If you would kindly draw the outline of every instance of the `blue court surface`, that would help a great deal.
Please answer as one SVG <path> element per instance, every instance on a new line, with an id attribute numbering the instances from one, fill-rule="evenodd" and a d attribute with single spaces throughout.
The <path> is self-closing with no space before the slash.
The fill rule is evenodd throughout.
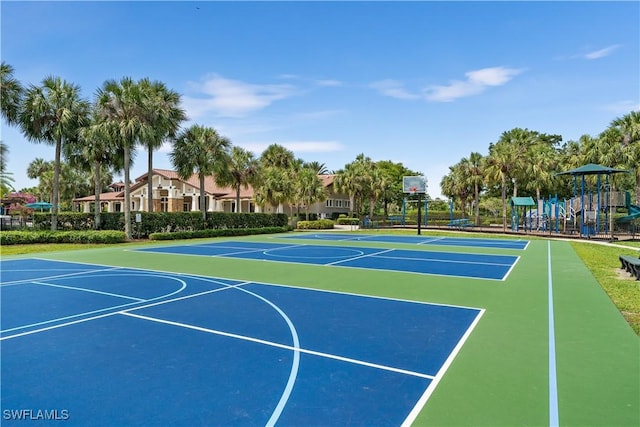
<path id="1" fill-rule="evenodd" d="M 357 241 L 374 242 L 397 243 L 425 245 L 452 246 L 472 247 L 481 248 L 493 248 L 525 250 L 530 242 L 526 240 L 466 238 L 435 236 L 383 235 L 375 235 L 339 233 L 313 233 L 301 232 L 294 235 L 280 236 L 277 238 L 304 239 L 338 241 Z"/>
<path id="2" fill-rule="evenodd" d="M 412 250 L 336 246 L 289 244 L 237 241 L 159 247 L 139 249 L 139 251 L 215 257 L 223 257 L 270 261 L 371 269 L 480 279 L 505 280 L 518 259 L 518 256 L 461 253 Z"/>
<path id="3" fill-rule="evenodd" d="M 413 422 L 483 314 L 482 309 L 414 302 L 321 291 L 270 284 L 34 259 L 1 261 L 2 330 L 1 335 L 2 414 L 21 414 L 28 420 L 5 420 L 3 425 L 48 424 L 46 418 L 56 425 L 107 426 L 153 425 L 285 425 L 396 425 Z"/>

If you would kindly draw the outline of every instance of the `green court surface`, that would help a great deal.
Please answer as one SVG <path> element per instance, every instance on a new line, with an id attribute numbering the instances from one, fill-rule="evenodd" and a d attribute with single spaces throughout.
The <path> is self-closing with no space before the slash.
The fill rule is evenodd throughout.
<path id="1" fill-rule="evenodd" d="M 480 308 L 486 311 L 415 419 L 413 425 L 436 426 L 640 426 L 640 340 L 566 241 L 531 240 L 526 250 L 467 247 L 436 248 L 424 245 L 411 248 L 416 250 L 515 255 L 521 257 L 504 281 L 404 273 L 399 272 L 251 260 L 135 251 L 132 246 L 39 254 L 39 258 L 145 269 L 278 284 L 441 304 Z M 239 238 L 156 243 L 156 246 L 195 244 L 225 241 L 277 242 L 277 236 L 252 236 Z M 335 241 L 315 242 L 287 239 L 292 244 L 337 245 Z M 340 242 L 339 246 L 366 247 L 372 243 L 351 240 Z M 376 242 L 375 248 L 406 248 L 406 245 Z"/>

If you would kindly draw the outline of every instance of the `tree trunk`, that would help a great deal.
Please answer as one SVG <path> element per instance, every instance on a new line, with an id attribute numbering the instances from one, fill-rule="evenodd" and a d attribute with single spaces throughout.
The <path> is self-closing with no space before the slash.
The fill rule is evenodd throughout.
<path id="1" fill-rule="evenodd" d="M 235 211 L 236 213 L 240 213 L 241 212 L 240 205 L 240 183 L 238 183 L 236 189 L 236 204 Z"/>
<path id="2" fill-rule="evenodd" d="M 152 183 L 153 171 L 153 152 L 149 147 L 148 156 L 148 177 L 147 175 L 148 182 L 147 186 L 148 192 L 148 212 L 153 212 L 153 199 L 152 195 L 153 187 Z"/>
<path id="3" fill-rule="evenodd" d="M 502 206 L 503 226 L 503 231 L 506 231 L 507 226 L 506 207 L 506 181 L 504 175 L 503 175 L 501 180 L 502 184 L 502 194 L 501 192 L 502 200 Z"/>
<path id="4" fill-rule="evenodd" d="M 59 199 L 59 183 L 60 167 L 61 147 L 62 143 L 61 138 L 58 138 L 55 148 L 54 176 L 53 178 L 52 201 L 52 207 L 51 211 L 52 215 L 51 220 L 51 231 L 57 231 L 57 222 Z"/>
<path id="5" fill-rule="evenodd" d="M 474 186 L 474 192 L 475 212 L 475 221 L 474 221 L 476 226 L 479 226 L 479 194 L 478 183 L 476 182 Z"/>
<path id="6" fill-rule="evenodd" d="M 124 208 L 125 230 L 126 238 L 128 240 L 132 240 L 131 222 L 130 224 L 131 212 L 130 185 L 129 186 L 130 178 L 130 147 L 128 143 L 124 149 L 124 177 L 125 183 L 124 191 L 125 195 Z"/>
<path id="7" fill-rule="evenodd" d="M 101 191 L 100 180 L 100 161 L 95 161 L 94 188 L 95 199 L 94 206 L 94 227 L 97 231 L 100 227 L 100 215 L 101 211 L 100 202 L 100 195 Z"/>
<path id="8" fill-rule="evenodd" d="M 206 220 L 206 210 L 205 189 L 205 177 L 203 174 L 199 174 L 200 194 L 200 206 L 203 218 L 203 220 Z"/>

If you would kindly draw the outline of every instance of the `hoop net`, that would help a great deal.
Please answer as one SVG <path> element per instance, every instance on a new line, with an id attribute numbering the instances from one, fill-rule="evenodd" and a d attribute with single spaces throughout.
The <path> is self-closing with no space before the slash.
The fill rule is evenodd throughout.
<path id="1" fill-rule="evenodd" d="M 417 187 L 413 186 L 415 187 L 410 187 L 409 190 L 409 194 L 413 196 L 414 195 L 415 195 L 417 191 Z"/>

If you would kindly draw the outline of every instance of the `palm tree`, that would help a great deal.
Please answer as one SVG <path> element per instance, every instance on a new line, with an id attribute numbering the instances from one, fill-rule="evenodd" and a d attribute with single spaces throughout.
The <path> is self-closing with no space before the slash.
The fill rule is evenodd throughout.
<path id="1" fill-rule="evenodd" d="M 255 188 L 258 198 L 263 203 L 267 203 L 279 210 L 280 206 L 287 202 L 291 202 L 295 194 L 295 176 L 300 167 L 302 162 L 296 159 L 293 152 L 278 144 L 271 144 L 261 155 L 259 162 L 259 170 L 258 174 L 260 178 L 259 183 Z"/>
<path id="2" fill-rule="evenodd" d="M 297 200 L 302 201 L 306 207 L 306 219 L 309 220 L 310 210 L 311 205 L 316 202 L 322 201 L 326 199 L 326 194 L 324 186 L 314 168 L 303 167 L 299 172 L 297 176 L 296 187 Z"/>
<path id="3" fill-rule="evenodd" d="M 628 168 L 635 170 L 635 181 L 636 203 L 640 204 L 640 111 L 633 111 L 623 117 L 617 118 L 611 122 L 610 127 L 617 127 L 624 135 L 622 140 L 623 148 L 623 157 Z"/>
<path id="4" fill-rule="evenodd" d="M 80 97 L 80 87 L 65 81 L 58 77 L 47 77 L 42 82 L 41 86 L 30 85 L 25 94 L 24 102 L 19 119 L 22 130 L 27 139 L 35 143 L 43 142 L 48 144 L 55 145 L 55 166 L 53 179 L 52 210 L 51 230 L 55 231 L 57 227 L 57 217 L 59 201 L 59 184 L 62 146 L 78 138 L 78 130 L 86 124 L 90 109 L 90 103 Z"/>
<path id="5" fill-rule="evenodd" d="M 479 195 L 483 181 L 483 176 L 485 159 L 479 152 L 472 152 L 468 160 L 466 161 L 465 166 L 470 181 L 474 188 L 475 221 L 475 225 L 479 226 Z"/>
<path id="6" fill-rule="evenodd" d="M 180 95 L 176 92 L 167 88 L 164 83 L 157 81 L 151 81 L 145 78 L 138 82 L 143 96 L 144 105 L 143 106 L 145 118 L 151 131 L 147 138 L 141 141 L 148 151 L 148 172 L 147 176 L 148 208 L 149 213 L 153 211 L 153 199 L 152 195 L 153 187 L 152 179 L 153 175 L 153 151 L 160 148 L 166 139 L 175 137 L 181 122 L 186 119 L 186 113 L 179 107 L 180 101 Z"/>
<path id="7" fill-rule="evenodd" d="M 2 102 L 0 104 L 1 108 L 0 109 L 2 116 L 9 125 L 17 124 L 19 120 L 19 111 L 22 103 L 23 89 L 19 81 L 13 77 L 14 70 L 12 66 L 2 61 L 0 68 L 0 98 Z"/>
<path id="8" fill-rule="evenodd" d="M 242 187 L 246 189 L 253 185 L 258 171 L 258 163 L 253 154 L 249 151 L 237 146 L 233 146 L 228 160 L 225 167 L 220 168 L 219 181 L 221 185 L 230 186 L 236 191 L 236 212 L 241 212 L 240 199 L 240 192 Z"/>
<path id="9" fill-rule="evenodd" d="M 321 163 L 317 161 L 312 161 L 310 162 L 305 162 L 303 166 L 307 168 L 311 169 L 316 172 L 317 175 L 325 175 L 330 174 L 330 172 L 324 163 Z"/>
<path id="10" fill-rule="evenodd" d="M 349 212 L 349 216 L 353 218 L 356 197 L 362 192 L 361 182 L 359 178 L 359 173 L 356 167 L 353 163 L 346 164 L 344 169 L 337 172 L 334 182 L 337 191 L 348 195 L 350 203 Z"/>
<path id="11" fill-rule="evenodd" d="M 79 170 L 88 171 L 93 171 L 93 189 L 95 198 L 94 203 L 94 227 L 99 230 L 101 219 L 101 208 L 100 195 L 106 180 L 111 180 L 111 170 L 118 171 L 122 171 L 124 157 L 123 146 L 118 146 L 112 136 L 104 133 L 106 129 L 99 124 L 98 110 L 94 108 L 94 113 L 90 124 L 80 130 L 80 136 L 77 144 L 68 144 L 68 151 L 66 156 L 69 160 L 70 164 Z"/>
<path id="12" fill-rule="evenodd" d="M 268 204 L 278 210 L 279 206 L 294 198 L 295 184 L 292 180 L 289 171 L 285 169 L 277 167 L 261 167 L 259 174 L 259 183 L 255 188 L 256 201 L 263 207 Z"/>
<path id="13" fill-rule="evenodd" d="M 7 162 L 8 148 L 4 143 L 0 141 L 0 187 L 3 191 L 0 191 L 0 196 L 4 196 L 4 194 L 10 190 L 15 190 L 12 184 L 15 180 L 11 177 L 11 173 L 6 171 Z"/>
<path id="14" fill-rule="evenodd" d="M 39 179 L 38 190 L 38 196 L 40 200 L 44 200 L 47 194 L 46 200 L 51 200 L 51 183 L 53 179 L 54 164 L 41 158 L 36 158 L 27 166 L 27 176 L 31 179 Z"/>
<path id="15" fill-rule="evenodd" d="M 120 81 L 112 80 L 105 81 L 102 87 L 97 90 L 95 103 L 97 110 L 97 118 L 99 125 L 99 132 L 103 135 L 108 135 L 123 153 L 124 186 L 125 199 L 124 203 L 125 231 L 127 239 L 132 239 L 131 228 L 130 168 L 131 161 L 135 154 L 135 146 L 139 141 L 151 139 L 153 132 L 146 120 L 144 106 L 144 95 L 137 84 L 130 77 L 124 77 Z"/>
<path id="16" fill-rule="evenodd" d="M 499 142 L 495 145 L 491 145 L 487 161 L 486 178 L 488 185 L 499 181 L 501 188 L 502 209 L 503 223 L 503 231 L 506 231 L 507 223 L 506 195 L 507 185 L 507 181 L 512 178 L 512 174 L 517 162 L 515 151 L 513 146 Z"/>
<path id="17" fill-rule="evenodd" d="M 199 125 L 193 125 L 177 134 L 175 139 L 174 146 L 170 156 L 173 164 L 176 168 L 179 176 L 183 179 L 187 179 L 196 172 L 198 176 L 200 189 L 200 208 L 204 219 L 206 220 L 205 177 L 212 175 L 218 176 L 217 172 L 223 170 L 223 164 L 227 161 L 228 153 L 231 143 L 227 138 L 222 137 L 212 128 Z"/>

